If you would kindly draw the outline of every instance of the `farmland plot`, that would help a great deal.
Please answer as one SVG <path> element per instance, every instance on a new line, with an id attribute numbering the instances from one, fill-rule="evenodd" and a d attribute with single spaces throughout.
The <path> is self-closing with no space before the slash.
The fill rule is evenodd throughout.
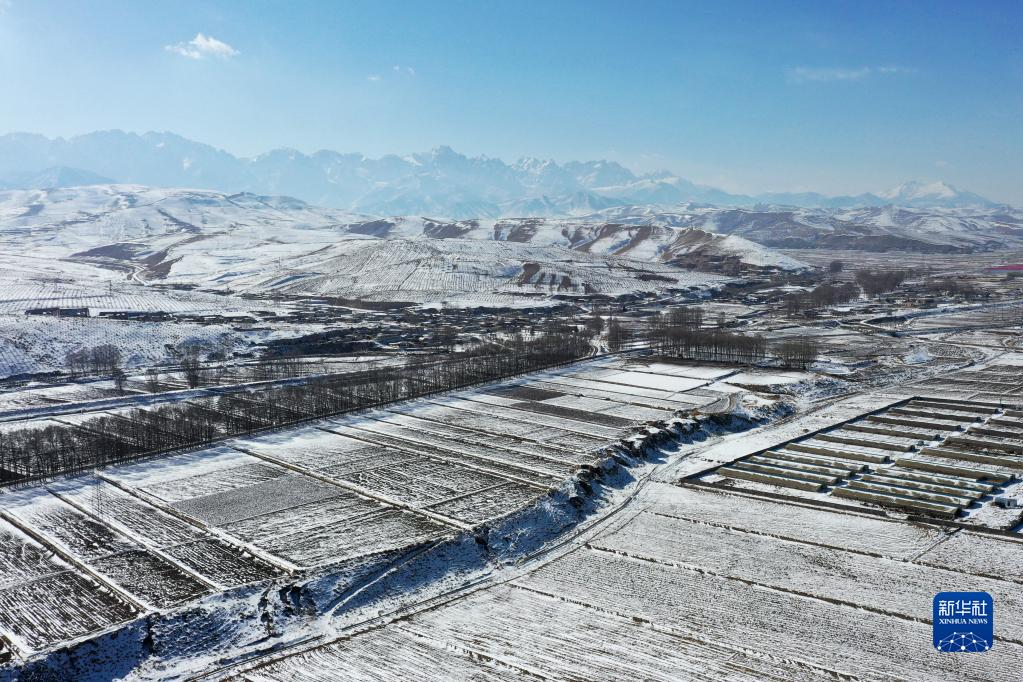
<path id="1" fill-rule="evenodd" d="M 336 562 L 355 557 L 366 556 L 409 547 L 438 538 L 451 531 L 447 527 L 416 514 L 400 510 L 390 510 L 367 515 L 353 521 L 274 537 L 260 545 L 264 550 L 300 566 L 312 567 Z"/>
<path id="2" fill-rule="evenodd" d="M 644 388 L 650 388 L 673 392 L 683 392 L 698 388 L 709 383 L 707 379 L 694 379 L 683 377 L 668 376 L 652 373 L 626 370 L 600 376 L 599 380 L 604 382 Z"/>
<path id="3" fill-rule="evenodd" d="M 486 433 L 493 433 L 545 443 L 571 451 L 587 452 L 606 445 L 607 441 L 602 438 L 548 425 L 543 425 L 514 418 L 514 416 L 489 414 L 470 402 L 451 400 L 448 402 L 432 401 L 428 404 L 431 410 L 417 410 L 416 415 L 423 418 L 435 419 L 443 423 Z"/>
<path id="4" fill-rule="evenodd" d="M 670 418 L 673 411 L 637 406 L 609 399 L 601 399 L 572 395 L 540 401 L 544 404 L 569 408 L 577 410 L 611 414 L 636 422 Z"/>
<path id="5" fill-rule="evenodd" d="M 146 492 L 170 503 L 177 503 L 199 497 L 210 496 L 271 481 L 286 474 L 287 470 L 269 463 L 255 461 L 219 470 L 214 474 L 203 473 L 174 479 L 151 485 L 140 487 Z"/>
<path id="6" fill-rule="evenodd" d="M 452 442 L 477 444 L 485 442 L 506 450 L 536 457 L 553 463 L 577 465 L 591 461 L 584 453 L 573 452 L 567 448 L 558 448 L 535 441 L 503 434 L 488 430 L 474 430 L 420 417 L 418 411 L 415 415 L 391 412 L 380 417 L 381 421 L 398 424 L 408 427 L 422 433 L 432 434 L 446 439 Z"/>
<path id="7" fill-rule="evenodd" d="M 456 656 L 432 643 L 396 630 L 382 630 L 350 639 L 344 639 L 247 672 L 243 679 L 253 682 L 333 682 L 341 676 L 348 682 L 397 682 L 419 678 L 427 671 L 441 679 L 453 681 L 498 682 L 507 679 L 508 671 L 494 670 L 465 656 Z"/>
<path id="8" fill-rule="evenodd" d="M 528 385 L 513 385 L 509 386 L 500 386 L 490 389 L 483 389 L 482 393 L 489 393 L 506 397 L 515 400 L 532 400 L 539 401 L 553 399 L 563 397 L 565 394 L 556 390 L 552 390 Z"/>
<path id="9" fill-rule="evenodd" d="M 277 536 L 286 534 L 298 528 L 313 530 L 320 528 L 341 527 L 346 523 L 381 511 L 387 508 L 381 503 L 371 499 L 362 497 L 354 493 L 343 491 L 340 495 L 324 500 L 295 506 L 226 523 L 221 527 L 228 533 L 247 542 L 260 546 Z"/>
<path id="10" fill-rule="evenodd" d="M 22 653 L 30 653 L 60 641 L 84 635 L 132 618 L 138 613 L 136 607 L 55 557 L 52 552 L 5 521 L 0 520 L 0 635 L 6 635 Z"/>
<path id="11" fill-rule="evenodd" d="M 345 462 L 317 469 L 315 473 L 333 480 L 345 479 L 360 472 L 368 471 L 373 469 L 411 464 L 420 460 L 421 452 L 406 451 L 372 441 L 367 443 L 362 457 Z M 341 428 L 331 426 L 330 428 Z"/>
<path id="12" fill-rule="evenodd" d="M 425 458 L 430 457 L 440 464 L 499 477 L 506 477 L 524 480 L 542 485 L 551 483 L 551 475 L 518 466 L 497 461 L 491 457 L 482 457 L 470 454 L 465 447 L 455 450 L 450 444 L 438 445 L 427 444 L 422 438 L 412 439 L 403 435 L 394 435 L 383 432 L 387 425 L 382 422 L 375 422 L 383 426 L 374 429 L 349 427 L 340 424 L 332 425 L 331 429 L 355 438 L 362 438 L 370 442 L 385 446 L 404 454 L 403 459 L 398 466 L 413 467 Z M 347 474 L 334 469 L 328 470 L 332 476 L 353 480 L 358 477 L 371 477 L 377 472 L 397 468 L 395 465 L 362 470 Z M 392 426 L 392 433 L 400 427 Z"/>
<path id="13" fill-rule="evenodd" d="M 676 364 L 663 362 L 639 362 L 633 361 L 626 364 L 625 368 L 634 371 L 709 381 L 721 380 L 734 374 L 738 371 L 733 368 L 709 366 Z"/>
<path id="14" fill-rule="evenodd" d="M 489 396 L 485 394 L 477 394 L 469 399 L 484 403 L 503 406 L 536 414 L 557 416 L 576 421 L 582 429 L 588 424 L 597 424 L 611 429 L 618 428 L 625 428 L 632 425 L 631 421 L 599 412 L 562 407 L 548 403 L 537 403 L 526 400 L 511 400 L 502 398 L 498 396 Z"/>
<path id="15" fill-rule="evenodd" d="M 146 550 L 139 549 L 114 554 L 97 560 L 93 565 L 98 571 L 119 585 L 126 586 L 132 595 L 144 602 L 157 608 L 163 608 L 196 598 L 209 592 L 209 588 L 203 583 L 174 565 Z"/>
<path id="16" fill-rule="evenodd" d="M 551 415 L 573 420 L 585 424 L 594 424 L 613 429 L 624 429 L 634 425 L 631 420 L 594 411 L 561 406 L 544 402 L 518 401 L 512 403 L 507 407 L 542 415 Z M 481 403 L 486 401 L 481 399 Z"/>
<path id="17" fill-rule="evenodd" d="M 178 545 L 167 549 L 165 553 L 208 581 L 225 588 L 266 580 L 280 575 L 284 573 L 277 567 L 215 539 L 209 539 Z"/>
<path id="18" fill-rule="evenodd" d="M 239 487 L 232 487 L 221 492 L 189 498 L 173 504 L 174 508 L 209 525 L 217 526 L 233 521 L 343 495 L 344 491 L 334 485 L 297 473 L 289 473 L 282 476 Z"/>
<path id="19" fill-rule="evenodd" d="M 927 620 L 932 612 L 929 597 L 939 591 L 953 591 L 966 580 L 974 590 L 989 591 L 1001 607 L 1014 612 L 1023 611 L 1023 598 L 1017 584 L 974 576 L 965 577 L 962 573 L 862 555 L 814 545 L 707 526 L 699 526 L 691 522 L 640 513 L 630 524 L 611 535 L 593 542 L 591 546 L 626 555 L 694 569 L 794 593 L 807 594 L 831 601 L 843 602 L 920 620 Z M 1010 621 L 1000 625 L 999 635 L 1023 643 L 1023 622 Z"/>
<path id="20" fill-rule="evenodd" d="M 143 488 L 170 483 L 201 474 L 210 474 L 213 480 L 218 472 L 247 464 L 260 464 L 260 460 L 226 446 L 215 447 L 147 461 L 110 467 L 104 470 L 105 476 L 136 488 Z M 165 492 L 169 493 L 172 487 L 168 486 Z M 187 485 L 182 487 L 188 489 Z"/>
<path id="21" fill-rule="evenodd" d="M 507 483 L 431 505 L 425 509 L 473 526 L 491 521 L 516 511 L 535 501 L 546 493 L 533 487 L 515 483 Z"/>
<path id="22" fill-rule="evenodd" d="M 864 619 L 862 609 L 749 585 L 742 582 L 584 549 L 543 567 L 515 583 L 522 587 L 617 614 L 649 620 L 657 627 L 685 635 L 697 632 L 701 638 L 729 647 L 765 652 L 790 661 L 802 661 L 837 673 L 868 678 L 884 678 L 892 673 L 892 651 L 899 651 L 899 676 L 919 680 L 1015 680 L 1014 661 L 1023 656 L 1023 645 L 1001 641 L 982 656 L 953 658 L 933 650 L 930 625 L 880 613 Z M 933 589 L 926 594 L 926 602 L 933 596 Z M 596 584 L 608 589 L 593 589 Z"/>
<path id="23" fill-rule="evenodd" d="M 917 559 L 919 563 L 977 574 L 998 577 L 1023 583 L 1023 536 L 1019 540 L 985 535 L 963 530 L 933 547 Z"/>
<path id="24" fill-rule="evenodd" d="M 620 403 L 662 410 L 670 413 L 692 407 L 694 403 L 675 400 L 668 400 L 638 396 L 625 392 L 614 392 L 605 390 L 544 381 L 531 383 L 531 385 L 547 389 L 558 389 L 568 395 L 604 400 L 615 401 Z"/>
<path id="25" fill-rule="evenodd" d="M 427 460 L 393 467 L 385 467 L 356 473 L 344 479 L 360 487 L 400 504 L 420 507 L 453 497 L 495 486 L 507 480 L 483 472 L 467 469 L 442 461 Z"/>
<path id="26" fill-rule="evenodd" d="M 41 535 L 56 546 L 86 562 L 114 553 L 137 548 L 136 544 L 126 537 L 107 526 L 87 516 L 41 487 L 5 496 L 5 511 Z"/>
<path id="27" fill-rule="evenodd" d="M 139 499 L 104 481 L 96 479 L 85 479 L 51 486 L 52 492 L 83 509 L 95 518 L 126 535 L 145 547 L 159 549 L 188 569 L 210 582 L 227 587 L 269 578 L 280 573 L 278 569 L 236 548 L 214 539 L 194 526 Z"/>
<path id="28" fill-rule="evenodd" d="M 84 513 L 68 502 L 41 488 L 13 494 L 5 511 L 35 532 L 49 544 L 85 564 L 138 601 L 156 608 L 162 608 L 192 599 L 208 592 L 207 586 L 188 571 L 141 547 L 139 543 L 95 516 Z"/>
<path id="29" fill-rule="evenodd" d="M 589 375 L 584 374 L 580 375 L 572 374 L 570 375 L 560 375 L 543 380 L 555 384 L 592 390 L 615 395 L 634 396 L 666 401 L 670 403 L 677 403 L 683 406 L 692 403 L 686 392 L 682 392 L 645 388 L 617 383 L 606 382 L 587 378 Z"/>
<path id="30" fill-rule="evenodd" d="M 653 513 L 783 538 L 793 539 L 848 550 L 898 559 L 909 559 L 945 537 L 945 533 L 937 528 L 904 523 L 856 513 L 849 513 L 764 499 L 760 497 L 687 486 L 677 486 L 654 483 L 651 489 L 655 502 L 649 509 Z"/>
<path id="31" fill-rule="evenodd" d="M 158 548 L 193 541 L 203 537 L 202 532 L 190 524 L 166 513 L 106 482 L 99 479 L 91 478 L 51 484 L 50 488 L 53 493 L 77 506 L 145 546 Z"/>
<path id="32" fill-rule="evenodd" d="M 16 646 L 26 652 L 38 651 L 53 644 L 95 632 L 135 617 L 139 612 L 136 607 L 85 576 L 68 570 L 0 590 L 0 631 L 7 633 Z"/>
<path id="33" fill-rule="evenodd" d="M 398 625 L 395 629 L 413 635 L 416 639 L 453 652 L 451 656 L 462 656 L 493 661 L 502 666 L 546 679 L 632 679 L 672 681 L 681 679 L 788 680 L 819 679 L 813 673 L 782 661 L 757 658 L 726 647 L 643 626 L 623 617 L 605 613 L 537 593 L 512 587 L 497 587 L 474 595 L 451 607 L 422 614 Z"/>
<path id="34" fill-rule="evenodd" d="M 462 409 L 472 410 L 492 417 L 516 419 L 534 424 L 538 426 L 558 428 L 582 435 L 597 436 L 603 439 L 605 443 L 617 439 L 621 432 L 621 428 L 611 428 L 593 423 L 589 423 L 547 414 L 518 409 L 508 406 L 508 402 L 497 402 L 493 396 L 477 395 L 466 395 L 464 399 L 452 398 L 452 406 Z"/>
<path id="35" fill-rule="evenodd" d="M 343 465 L 353 465 L 369 467 L 376 465 L 375 461 L 385 450 L 377 446 L 330 432 L 319 426 L 309 426 L 248 438 L 237 438 L 228 443 L 233 447 L 313 471 Z"/>
<path id="36" fill-rule="evenodd" d="M 0 589 L 30 581 L 48 574 L 64 571 L 68 569 L 68 565 L 54 556 L 52 552 L 4 520 L 0 519 Z"/>
<path id="37" fill-rule="evenodd" d="M 451 437 L 411 426 L 397 423 L 391 418 L 384 420 L 363 420 L 358 423 L 358 427 L 363 430 L 404 439 L 410 443 L 410 448 L 420 444 L 449 450 L 456 455 L 465 454 L 477 458 L 481 464 L 495 463 L 508 465 L 515 468 L 509 471 L 527 477 L 533 473 L 543 474 L 556 479 L 564 479 L 571 476 L 575 468 L 571 463 L 553 462 L 542 457 L 504 448 L 488 440 L 482 433 L 475 442 Z"/>

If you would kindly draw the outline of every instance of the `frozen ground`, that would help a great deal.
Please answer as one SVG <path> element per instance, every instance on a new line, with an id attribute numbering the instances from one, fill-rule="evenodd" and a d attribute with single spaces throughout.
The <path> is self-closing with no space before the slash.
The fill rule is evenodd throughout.
<path id="1" fill-rule="evenodd" d="M 630 478 L 620 467 L 642 453 L 644 441 L 664 430 L 636 431 L 639 426 L 675 422 L 678 409 L 717 404 L 724 394 L 696 387 L 735 371 L 666 365 L 665 384 L 657 389 L 656 365 L 601 358 L 496 384 L 318 422 L 283 431 L 227 441 L 217 447 L 108 468 L 94 473 L 0 494 L 0 589 L 0 601 L 11 609 L 0 620 L 0 635 L 19 661 L 61 661 L 60 646 L 107 646 L 105 637 L 146 627 L 164 654 L 130 653 L 147 659 L 138 674 L 162 678 L 164 669 L 208 664 L 227 650 L 250 651 L 268 636 L 289 644 L 307 635 L 308 626 L 287 627 L 296 613 L 321 615 L 355 599 L 338 623 L 345 623 L 386 595 L 356 596 L 419 554 L 428 553 L 441 575 L 416 577 L 426 592 L 457 583 L 460 570 L 478 572 L 478 552 L 498 551 L 515 557 L 539 547 L 604 505 L 589 481 L 612 473 L 626 484 Z M 192 627 L 218 629 L 206 648 L 180 649 L 174 640 L 186 635 L 190 612 L 203 614 Z M 585 390 L 558 383 L 571 376 L 588 383 Z M 65 590 L 73 599 L 53 602 L 52 589 Z M 242 623 L 225 630 L 221 620 L 241 617 Z M 53 418 L 79 423 L 83 415 L 62 415 Z M 631 387 L 655 395 L 632 399 Z M 454 565 L 438 557 L 455 551 Z M 684 400 L 690 388 L 702 392 Z M 416 589 L 402 599 L 415 601 Z"/>
<path id="2" fill-rule="evenodd" d="M 823 679 L 1014 679 L 1011 664 L 1023 654 L 1019 564 L 1023 542 L 1007 533 L 993 534 L 856 503 L 777 491 L 709 487 L 680 480 L 822 429 L 845 433 L 866 414 L 905 400 L 899 393 L 848 393 L 850 387 L 806 373 L 754 371 L 643 360 L 601 358 L 508 381 L 224 443 L 214 448 L 121 467 L 0 496 L 0 599 L 8 599 L 13 614 L 32 614 L 31 626 L 0 618 L 0 629 L 20 662 L 73 668 L 81 679 L 114 677 L 109 666 L 82 663 L 117 652 L 125 676 L 143 679 L 179 679 L 204 670 L 214 679 L 504 679 L 521 675 L 545 679 L 782 680 Z M 939 655 L 930 647 L 930 598 L 941 589 L 986 590 L 1002 605 L 995 648 L 982 656 Z M 1014 366 L 1007 361 L 981 367 L 962 380 L 1002 385 Z M 57 605 L 42 599 L 53 583 L 73 597 Z M 798 394 L 780 403 L 774 391 L 786 385 Z M 933 423 L 954 424 L 952 408 Z M 772 423 L 734 433 L 769 415 Z M 894 446 L 900 437 L 873 434 Z M 677 418 L 692 409 L 699 418 Z"/>
<path id="3" fill-rule="evenodd" d="M 569 547 L 518 569 L 494 584 L 343 637 L 234 669 L 233 678 L 255 681 L 305 679 L 504 679 L 526 677 L 545 679 L 768 680 L 852 679 L 875 680 L 1014 680 L 1023 650 L 1023 622 L 1019 614 L 1019 573 L 1014 564 L 1023 554 L 1023 542 L 847 509 L 823 508 L 803 501 L 655 482 L 645 483 L 615 515 L 574 538 Z M 986 590 L 1003 606 L 993 649 L 982 655 L 936 653 L 931 644 L 930 618 L 933 595 L 939 590 Z M 684 462 L 686 447 L 671 460 Z"/>

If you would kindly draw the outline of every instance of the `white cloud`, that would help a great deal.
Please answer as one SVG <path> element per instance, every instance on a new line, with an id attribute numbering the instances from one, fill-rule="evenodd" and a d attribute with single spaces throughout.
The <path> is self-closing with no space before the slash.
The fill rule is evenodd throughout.
<path id="1" fill-rule="evenodd" d="M 382 79 L 380 75 L 373 74 L 368 76 L 367 75 L 367 80 L 371 82 L 378 82 Z"/>
<path id="2" fill-rule="evenodd" d="M 951 164 L 948 161 L 944 160 L 939 160 L 935 161 L 935 166 L 942 169 L 949 168 Z"/>
<path id="3" fill-rule="evenodd" d="M 793 83 L 853 81 L 861 81 L 875 75 L 891 75 L 912 73 L 913 69 L 897 66 L 888 65 L 875 67 L 866 66 L 854 68 L 815 67 L 797 67 L 789 69 L 786 73 L 787 80 Z"/>
<path id="4" fill-rule="evenodd" d="M 209 57 L 215 57 L 223 59 L 229 58 L 239 55 L 238 51 L 227 43 L 199 32 L 192 40 L 185 42 L 165 46 L 166 50 L 194 60 L 199 60 Z"/>

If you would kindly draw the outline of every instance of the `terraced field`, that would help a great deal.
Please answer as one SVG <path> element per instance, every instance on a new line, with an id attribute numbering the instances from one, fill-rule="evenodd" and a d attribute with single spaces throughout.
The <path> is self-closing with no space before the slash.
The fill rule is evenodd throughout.
<path id="1" fill-rule="evenodd" d="M 350 679 L 398 680 L 405 679 L 483 680 L 525 677 L 544 679 L 752 680 L 887 679 L 914 680 L 1012 680 L 1023 649 L 1018 572 L 996 578 L 985 576 L 986 563 L 957 561 L 946 548 L 966 537 L 975 555 L 1010 560 L 1023 556 L 1023 541 L 959 532 L 941 526 L 916 524 L 854 510 L 827 509 L 794 500 L 769 499 L 754 493 L 652 483 L 641 492 L 634 506 L 638 512 L 579 539 L 571 552 L 525 571 L 517 579 L 354 635 L 235 669 L 236 680 L 259 681 Z M 929 619 L 933 592 L 957 586 L 990 591 L 1004 613 L 993 648 L 982 656 L 941 654 L 932 649 Z"/>
<path id="2" fill-rule="evenodd" d="M 962 518 L 969 522 L 1009 530 L 1020 524 L 1019 514 L 998 511 L 994 499 L 1007 494 L 1011 496 L 1023 486 L 1023 410 L 1015 409 L 1023 381 L 1011 366 L 992 365 L 979 370 L 935 377 L 910 388 L 955 385 L 981 384 L 990 391 L 967 398 L 927 396 L 910 399 L 823 430 L 741 457 L 709 474 L 701 473 L 692 477 L 716 485 L 746 487 L 813 497 L 828 497 L 856 504 L 885 507 L 947 519 Z"/>
<path id="3" fill-rule="evenodd" d="M 7 605 L 0 619 L 0 641 L 8 642 L 15 656 L 23 659 L 73 639 L 117 628 L 140 616 L 216 600 L 221 592 L 282 578 L 323 575 L 387 557 L 397 558 L 443 539 L 496 522 L 542 500 L 582 470 L 598 467 L 608 456 L 606 449 L 644 423 L 670 420 L 679 410 L 721 402 L 729 393 L 707 387 L 737 371 L 604 358 L 489 386 L 244 438 L 233 438 L 211 448 L 112 467 L 81 476 L 0 494 L 0 603 Z M 209 410 L 231 410 L 230 400 L 206 401 Z M 48 595 L 54 590 L 74 596 L 63 600 Z M 31 602 L 45 605 L 27 617 Z"/>

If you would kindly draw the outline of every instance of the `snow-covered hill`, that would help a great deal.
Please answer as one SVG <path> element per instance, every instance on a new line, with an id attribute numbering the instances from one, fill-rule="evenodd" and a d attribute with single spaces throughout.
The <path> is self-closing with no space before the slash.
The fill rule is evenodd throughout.
<path id="1" fill-rule="evenodd" d="M 739 236 L 712 233 L 701 229 L 668 224 L 618 221 L 604 218 L 601 212 L 580 219 L 521 218 L 448 221 L 410 216 L 386 218 L 348 225 L 343 228 L 346 232 L 392 238 L 414 238 L 423 237 L 492 240 L 544 246 L 554 245 L 601 256 L 619 256 L 649 262 L 668 263 L 711 270 L 736 272 L 763 269 L 797 270 L 807 265 Z"/>
<path id="2" fill-rule="evenodd" d="M 697 204 L 686 204 L 674 207 L 650 206 L 625 206 L 602 210 L 578 219 L 587 222 L 611 222 L 638 226 L 642 225 L 700 229 L 709 232 L 739 236 L 766 246 L 778 248 L 821 248 L 877 251 L 898 250 L 941 252 L 992 250 L 1009 247 L 1023 247 L 1023 211 L 1007 207 L 984 209 L 901 208 L 889 205 L 841 209 L 811 209 L 763 205 L 750 208 L 726 208 Z"/>
<path id="3" fill-rule="evenodd" d="M 37 272 L 36 280 L 81 282 L 83 265 L 97 266 L 142 284 L 154 282 L 238 293 L 331 296 L 377 301 L 498 306 L 548 304 L 555 296 L 622 295 L 714 285 L 721 278 L 679 266 L 697 264 L 714 271 L 741 272 L 748 256 L 751 268 L 801 266 L 758 245 L 733 238 L 689 230 L 583 223 L 546 219 L 446 221 L 415 217 L 381 219 L 311 206 L 287 197 L 117 185 L 98 185 L 80 188 L 0 192 L 0 249 L 18 275 L 10 287 Z M 723 255 L 730 268 L 717 267 Z M 729 245 L 719 253 L 716 244 Z"/>
<path id="4" fill-rule="evenodd" d="M 269 275 L 259 271 L 230 280 L 233 290 L 338 297 L 370 301 L 411 302 L 457 307 L 475 306 L 498 307 L 529 305 L 557 296 L 624 295 L 712 285 L 725 280 L 714 275 L 686 271 L 671 266 L 613 257 L 600 257 L 558 246 L 536 246 L 516 243 L 459 239 L 406 239 L 346 238 L 326 248 L 292 260 Z M 185 259 L 173 267 L 168 278 L 174 280 L 179 267 L 188 263 Z"/>
<path id="5" fill-rule="evenodd" d="M 234 262 L 281 262 L 330 245 L 345 235 L 386 239 L 462 239 L 496 241 L 543 247 L 554 246 L 598 256 L 614 256 L 654 263 L 669 263 L 693 257 L 728 257 L 754 267 L 798 268 L 802 265 L 744 239 L 706 233 L 669 225 L 619 224 L 596 216 L 587 220 L 534 218 L 516 219 L 440 220 L 415 216 L 380 218 L 315 207 L 290 198 L 181 189 L 173 190 L 117 185 L 48 190 L 0 192 L 0 227 L 11 245 L 22 239 L 38 252 L 100 262 L 119 261 L 137 268 L 146 277 L 167 277 L 174 259 L 207 259 L 206 265 L 196 265 L 191 274 L 199 278 L 204 271 L 221 274 Z M 222 247 L 242 252 L 214 262 Z"/>

